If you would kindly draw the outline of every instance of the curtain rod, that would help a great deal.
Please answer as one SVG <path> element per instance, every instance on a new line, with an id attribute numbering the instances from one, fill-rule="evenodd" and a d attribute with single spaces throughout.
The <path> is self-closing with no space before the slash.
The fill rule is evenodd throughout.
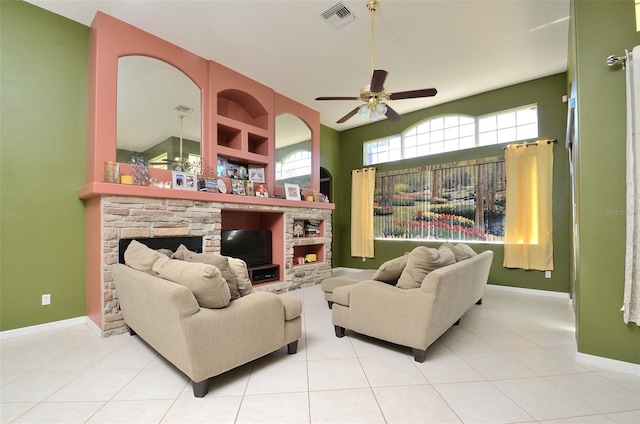
<path id="1" fill-rule="evenodd" d="M 515 145 L 517 149 L 517 147 L 529 146 L 533 146 L 537 145 L 541 142 L 546 142 L 547 144 L 556 143 L 557 143 L 557 139 L 548 139 L 546 140 L 542 140 L 534 142 L 531 142 L 527 143 L 527 142 L 520 144 Z M 510 146 L 506 146 L 502 149 L 505 150 Z"/>

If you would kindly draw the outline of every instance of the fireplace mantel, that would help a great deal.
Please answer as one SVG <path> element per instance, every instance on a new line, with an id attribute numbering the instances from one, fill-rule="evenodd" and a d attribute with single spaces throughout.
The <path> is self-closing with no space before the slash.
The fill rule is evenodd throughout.
<path id="1" fill-rule="evenodd" d="M 92 182 L 78 189 L 78 197 L 83 200 L 104 196 L 131 196 L 149 198 L 176 199 L 211 202 L 234 203 L 242 205 L 277 206 L 299 208 L 312 208 L 333 210 L 336 206 L 332 203 L 318 202 L 307 202 L 275 198 L 267 198 L 252 196 L 247 196 L 197 191 L 181 190 L 132 185 L 107 183 L 103 182 Z"/>

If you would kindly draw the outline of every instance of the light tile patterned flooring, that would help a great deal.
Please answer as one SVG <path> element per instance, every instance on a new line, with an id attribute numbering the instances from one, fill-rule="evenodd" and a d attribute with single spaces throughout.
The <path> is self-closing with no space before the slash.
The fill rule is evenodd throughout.
<path id="1" fill-rule="evenodd" d="M 0 414 L 2 423 L 419 423 L 640 423 L 640 376 L 577 364 L 572 310 L 567 300 L 502 290 L 489 285 L 483 304 L 472 308 L 457 326 L 453 327 L 428 349 L 425 363 L 414 363 L 411 350 L 348 332 L 348 338 L 335 338 L 331 315 L 318 285 L 286 294 L 304 300 L 303 337 L 296 355 L 286 355 L 286 348 L 215 378 L 205 399 L 194 399 L 190 381 L 139 339 L 127 334 L 99 339 L 84 325 L 3 339 L 1 343 L 1 377 Z"/>

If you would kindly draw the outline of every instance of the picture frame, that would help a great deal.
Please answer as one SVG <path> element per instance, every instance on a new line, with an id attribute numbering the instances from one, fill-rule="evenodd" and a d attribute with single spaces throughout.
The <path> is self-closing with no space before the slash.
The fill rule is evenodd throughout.
<path id="1" fill-rule="evenodd" d="M 227 170 L 228 166 L 228 162 L 226 158 L 218 156 L 217 161 L 217 175 L 220 176 L 228 176 Z"/>
<path id="2" fill-rule="evenodd" d="M 301 201 L 300 186 L 297 184 L 284 183 L 285 191 L 285 198 L 288 200 L 294 200 Z"/>
<path id="3" fill-rule="evenodd" d="M 266 183 L 254 183 L 254 189 L 256 198 L 257 197 L 264 197 L 268 198 L 269 194 L 268 187 Z"/>
<path id="4" fill-rule="evenodd" d="M 263 166 L 254 165 L 250 165 L 248 166 L 249 170 L 249 180 L 255 183 L 264 183 L 265 181 L 265 171 Z"/>
<path id="5" fill-rule="evenodd" d="M 246 182 L 246 195 L 249 196 L 255 196 L 254 182 L 253 182 L 249 180 L 247 181 Z"/>
<path id="6" fill-rule="evenodd" d="M 172 188 L 182 190 L 186 190 L 197 191 L 198 187 L 197 178 L 197 174 L 193 173 L 178 171 L 172 171 Z"/>
<path id="7" fill-rule="evenodd" d="M 243 179 L 237 178 L 233 178 L 231 179 L 232 183 L 232 194 L 239 195 L 243 195 L 243 197 L 246 193 L 245 186 L 245 180 Z"/>

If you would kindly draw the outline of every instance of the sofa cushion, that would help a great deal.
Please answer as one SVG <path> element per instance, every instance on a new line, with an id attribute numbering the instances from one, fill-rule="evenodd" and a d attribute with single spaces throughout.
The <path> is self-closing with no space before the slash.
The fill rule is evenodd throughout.
<path id="1" fill-rule="evenodd" d="M 130 267 L 149 274 L 153 274 L 152 268 L 155 262 L 165 256 L 160 253 L 135 240 L 132 240 L 125 251 L 124 256 L 125 264 Z"/>
<path id="2" fill-rule="evenodd" d="M 172 257 L 175 259 L 181 259 L 188 262 L 198 262 L 212 265 L 218 268 L 222 276 L 228 284 L 231 295 L 231 300 L 235 300 L 241 297 L 239 291 L 236 277 L 229 265 L 227 257 L 212 252 L 204 253 L 199 253 L 188 250 L 184 245 L 180 245 Z"/>
<path id="3" fill-rule="evenodd" d="M 184 286 L 190 289 L 201 307 L 210 308 L 221 308 L 225 307 L 230 303 L 231 297 L 228 285 L 221 275 L 220 270 L 216 267 L 208 264 L 195 262 L 189 262 L 173 259 L 163 256 L 154 263 L 153 270 L 157 276 Z"/>
<path id="4" fill-rule="evenodd" d="M 454 254 L 451 250 L 444 248 L 440 249 L 430 248 L 423 246 L 419 246 L 412 250 L 408 258 L 407 264 L 398 281 L 397 287 L 404 289 L 411 289 L 421 287 L 422 282 L 428 273 L 441 267 L 455 263 L 455 258 Z"/>
<path id="5" fill-rule="evenodd" d="M 229 265 L 236 278 L 238 289 L 241 297 L 251 293 L 253 291 L 252 284 L 248 272 L 246 263 L 242 259 L 230 257 L 227 257 Z"/>
<path id="6" fill-rule="evenodd" d="M 396 285 L 399 278 L 407 263 L 409 255 L 405 253 L 405 255 L 389 260 L 385 262 L 381 265 L 373 276 L 373 279 L 379 281 L 387 283 L 387 284 Z"/>
<path id="7" fill-rule="evenodd" d="M 440 249 L 447 249 L 451 250 L 454 254 L 456 262 L 470 258 L 478 254 L 469 246 L 465 244 L 461 243 L 455 245 L 450 242 L 446 242 L 438 248 Z"/>

